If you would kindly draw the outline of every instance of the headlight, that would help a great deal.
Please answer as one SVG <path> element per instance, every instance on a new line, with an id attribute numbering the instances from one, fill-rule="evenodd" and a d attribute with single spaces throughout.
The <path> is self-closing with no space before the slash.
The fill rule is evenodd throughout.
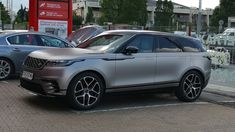
<path id="1" fill-rule="evenodd" d="M 83 60 L 51 60 L 53 61 L 48 61 L 47 64 L 47 66 L 59 66 L 57 67 L 69 66 L 76 62 L 85 61 Z"/>

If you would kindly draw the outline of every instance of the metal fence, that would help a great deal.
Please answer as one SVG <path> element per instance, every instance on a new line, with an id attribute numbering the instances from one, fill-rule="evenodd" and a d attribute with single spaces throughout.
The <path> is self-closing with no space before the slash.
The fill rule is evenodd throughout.
<path id="1" fill-rule="evenodd" d="M 220 58 L 227 57 L 224 59 L 230 59 L 228 60 L 229 64 L 234 64 L 235 66 L 235 37 L 224 37 L 226 38 L 219 36 L 221 35 L 202 35 L 200 36 L 199 37 L 203 43 L 204 43 L 206 47 L 207 46 L 208 49 L 216 51 L 217 55 L 218 53 L 219 55 L 218 54 L 217 57 L 220 61 L 222 59 Z"/>

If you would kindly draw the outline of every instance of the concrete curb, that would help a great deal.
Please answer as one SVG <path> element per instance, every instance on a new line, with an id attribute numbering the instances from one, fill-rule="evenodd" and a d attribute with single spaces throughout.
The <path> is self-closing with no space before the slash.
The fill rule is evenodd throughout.
<path id="1" fill-rule="evenodd" d="M 234 91 L 228 91 L 225 89 L 219 89 L 208 87 L 207 87 L 202 91 L 209 93 L 215 94 L 223 96 L 232 97 L 230 98 L 235 98 L 235 89 L 234 87 Z M 218 86 L 221 87 L 223 86 Z"/>

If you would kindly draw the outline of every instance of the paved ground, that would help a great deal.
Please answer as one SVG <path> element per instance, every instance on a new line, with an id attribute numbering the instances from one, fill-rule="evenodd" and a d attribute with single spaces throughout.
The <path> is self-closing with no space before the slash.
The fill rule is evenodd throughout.
<path id="1" fill-rule="evenodd" d="M 235 90 L 235 65 L 229 65 L 231 66 L 227 66 L 220 68 L 219 68 L 212 70 L 210 82 L 212 84 L 220 85 L 222 86 L 233 87 Z"/>
<path id="2" fill-rule="evenodd" d="M 99 106 L 99 107 L 91 111 L 75 111 L 67 107 L 66 103 L 63 98 L 41 98 L 31 94 L 17 87 L 19 81 L 15 80 L 11 80 L 6 82 L 0 82 L 0 132 L 23 132 L 27 131 L 40 132 L 44 131 L 67 132 L 92 132 L 90 131 L 103 132 L 118 131 L 123 132 L 142 131 L 146 132 L 167 131 L 186 132 L 190 131 L 201 132 L 235 132 L 235 126 L 234 124 L 235 120 L 235 98 L 226 97 L 205 92 L 202 95 L 199 101 L 194 103 L 184 103 L 180 102 L 173 96 L 165 94 L 145 95 L 138 94 L 126 95 L 114 94 L 116 95 L 107 95 Z"/>

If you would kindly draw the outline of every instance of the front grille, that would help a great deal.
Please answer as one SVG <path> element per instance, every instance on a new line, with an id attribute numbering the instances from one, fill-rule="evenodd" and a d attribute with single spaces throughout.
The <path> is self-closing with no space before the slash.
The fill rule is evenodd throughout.
<path id="1" fill-rule="evenodd" d="M 40 59 L 31 57 L 27 57 L 24 63 L 25 66 L 35 69 L 41 69 L 46 65 L 47 61 L 48 60 L 42 59 Z"/>

